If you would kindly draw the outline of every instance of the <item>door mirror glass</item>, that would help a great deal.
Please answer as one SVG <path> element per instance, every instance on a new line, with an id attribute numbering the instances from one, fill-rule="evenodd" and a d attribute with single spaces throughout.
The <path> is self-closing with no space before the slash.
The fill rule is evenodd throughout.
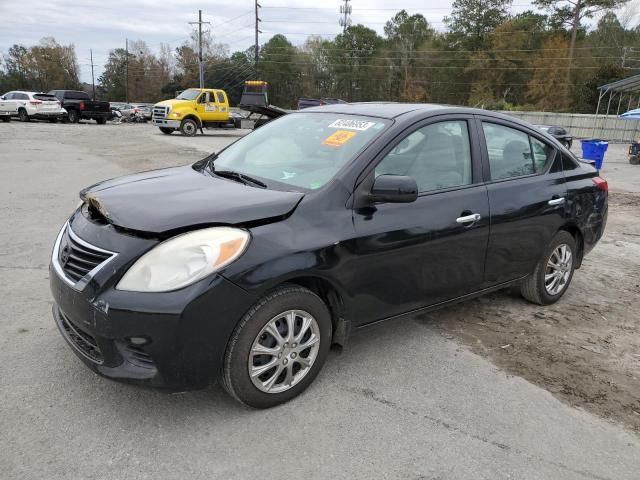
<path id="1" fill-rule="evenodd" d="M 371 202 L 388 203 L 410 203 L 415 201 L 418 196 L 418 189 L 416 181 L 411 176 L 393 175 L 379 175 L 375 180 L 371 191 L 370 198 Z"/>

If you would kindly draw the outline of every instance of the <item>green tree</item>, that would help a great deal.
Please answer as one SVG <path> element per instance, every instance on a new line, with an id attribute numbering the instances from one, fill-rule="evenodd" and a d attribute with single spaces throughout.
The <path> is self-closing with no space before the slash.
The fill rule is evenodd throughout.
<path id="1" fill-rule="evenodd" d="M 376 54 L 382 43 L 382 40 L 375 31 L 359 24 L 347 27 L 342 34 L 337 35 L 329 52 L 329 59 L 330 70 L 334 77 L 336 84 L 336 90 L 342 98 L 346 98 L 350 101 L 359 100 L 370 100 L 376 97 L 376 72 L 377 68 L 376 61 Z"/>
<path id="2" fill-rule="evenodd" d="M 270 102 L 277 105 L 292 107 L 297 104 L 297 100 L 301 92 L 301 72 L 297 50 L 284 35 L 279 34 L 274 36 L 259 49 L 258 71 L 261 78 L 269 83 L 269 94 Z"/>
<path id="3" fill-rule="evenodd" d="M 582 20 L 592 18 L 594 14 L 604 10 L 608 10 L 620 7 L 630 0 L 534 0 L 534 4 L 540 8 L 548 10 L 556 21 L 561 24 L 569 26 L 571 30 L 571 34 L 568 55 L 569 67 L 574 59 L 574 54 L 578 35 L 578 31 L 582 26 Z"/>
<path id="4" fill-rule="evenodd" d="M 109 52 L 109 56 L 103 72 L 98 81 L 100 85 L 99 90 L 101 97 L 114 101 L 124 101 L 126 97 L 126 89 L 125 85 L 126 73 L 126 50 L 122 48 L 117 48 Z"/>
<path id="5" fill-rule="evenodd" d="M 12 45 L 4 59 L 4 70 L 2 78 L 6 89 L 23 89 L 47 91 L 54 88 L 69 89 L 79 88 L 80 84 L 78 76 L 78 66 L 74 45 L 60 45 L 52 37 L 45 37 L 36 45 L 29 48 L 21 45 Z"/>
<path id="6" fill-rule="evenodd" d="M 445 17 L 444 21 L 449 28 L 451 38 L 456 46 L 464 50 L 476 51 L 486 49 L 489 45 L 492 31 L 506 20 L 508 16 L 508 10 L 513 0 L 453 0 L 451 17 Z"/>
<path id="7" fill-rule="evenodd" d="M 420 14 L 409 15 L 405 10 L 402 10 L 386 23 L 384 30 L 387 37 L 387 41 L 389 64 L 393 67 L 389 74 L 397 78 L 399 76 L 401 80 L 397 85 L 402 85 L 402 89 L 399 93 L 399 97 L 403 100 L 412 101 L 424 101 L 426 94 L 425 83 L 426 79 L 424 66 L 418 66 L 419 59 L 415 52 L 424 44 L 434 38 L 436 32 L 429 25 L 424 16 Z"/>

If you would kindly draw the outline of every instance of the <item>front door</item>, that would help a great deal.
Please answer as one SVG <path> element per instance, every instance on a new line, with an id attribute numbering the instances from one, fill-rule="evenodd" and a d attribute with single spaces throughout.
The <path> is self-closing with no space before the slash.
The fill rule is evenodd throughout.
<path id="1" fill-rule="evenodd" d="M 482 120 L 479 130 L 484 137 L 486 146 L 484 150 L 485 169 L 491 216 L 491 233 L 488 246 L 485 278 L 487 287 L 523 277 L 531 273 L 551 239 L 565 222 L 566 212 L 566 185 L 562 171 L 552 171 L 551 166 L 556 152 L 554 147 L 546 143 L 543 137 L 509 123 L 487 118 Z"/>
<path id="2" fill-rule="evenodd" d="M 489 208 L 486 188 L 482 182 L 479 166 L 479 141 L 471 119 L 457 117 L 415 126 L 386 150 L 370 175 L 392 174 L 413 176 L 418 186 L 419 196 L 415 202 L 406 204 L 379 204 L 353 211 L 356 236 L 351 246 L 355 251 L 358 264 L 354 269 L 353 292 L 359 300 L 356 324 L 362 324 L 406 312 L 461 296 L 481 288 L 484 272 L 484 262 L 489 230 Z"/>

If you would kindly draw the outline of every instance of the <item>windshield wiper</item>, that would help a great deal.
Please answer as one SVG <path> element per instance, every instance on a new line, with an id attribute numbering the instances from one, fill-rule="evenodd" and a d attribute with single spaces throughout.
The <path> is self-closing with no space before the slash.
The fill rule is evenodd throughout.
<path id="1" fill-rule="evenodd" d="M 230 170 L 219 170 L 211 168 L 214 174 L 221 177 L 239 181 L 245 184 L 252 184 L 258 186 L 262 188 L 267 188 L 267 185 L 263 182 L 259 180 L 247 175 L 236 171 Z M 213 165 L 210 166 L 213 167 Z"/>

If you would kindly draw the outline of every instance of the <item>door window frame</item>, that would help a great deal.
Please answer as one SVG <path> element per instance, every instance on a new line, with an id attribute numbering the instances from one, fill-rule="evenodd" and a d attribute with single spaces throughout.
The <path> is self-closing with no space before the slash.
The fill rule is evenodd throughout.
<path id="1" fill-rule="evenodd" d="M 356 186 L 354 192 L 358 195 L 367 194 L 370 190 L 375 179 L 375 169 L 387 156 L 394 149 L 409 136 L 418 130 L 433 124 L 451 121 L 465 121 L 467 124 L 467 130 L 469 137 L 469 149 L 471 160 L 471 170 L 472 176 L 471 183 L 452 187 L 421 192 L 418 194 L 418 198 L 452 191 L 475 187 L 484 183 L 482 169 L 480 143 L 473 114 L 442 114 L 432 116 L 418 121 L 410 125 L 396 135 L 374 158 L 361 172 L 356 181 Z"/>
<path id="2" fill-rule="evenodd" d="M 515 180 L 525 178 L 540 176 L 548 174 L 558 153 L 558 148 L 546 139 L 538 132 L 524 125 L 517 124 L 504 119 L 489 116 L 475 115 L 476 130 L 480 141 L 480 148 L 484 178 L 484 182 L 488 184 Z M 520 132 L 541 142 L 551 148 L 550 155 L 541 171 L 528 174 L 497 179 L 492 179 L 490 165 L 487 143 L 484 133 L 483 123 L 490 123 L 514 130 Z M 533 152 L 530 137 L 528 143 L 533 156 Z"/>

